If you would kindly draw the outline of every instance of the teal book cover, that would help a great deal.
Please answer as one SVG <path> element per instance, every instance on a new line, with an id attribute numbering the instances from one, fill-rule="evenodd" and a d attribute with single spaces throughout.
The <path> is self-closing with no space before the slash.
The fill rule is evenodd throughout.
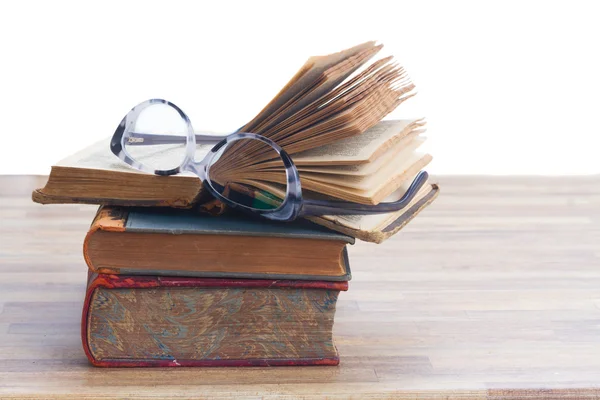
<path id="1" fill-rule="evenodd" d="M 351 276 L 346 245 L 354 243 L 354 238 L 328 229 L 305 220 L 281 223 L 235 212 L 228 212 L 218 216 L 207 215 L 196 211 L 159 208 L 137 208 L 101 206 L 84 241 L 84 257 L 91 271 L 105 274 L 179 276 L 215 278 L 286 279 L 304 280 L 349 281 Z"/>

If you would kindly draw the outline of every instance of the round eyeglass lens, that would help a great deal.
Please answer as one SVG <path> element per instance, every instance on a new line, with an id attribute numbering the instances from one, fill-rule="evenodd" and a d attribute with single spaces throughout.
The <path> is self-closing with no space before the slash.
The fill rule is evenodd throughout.
<path id="1" fill-rule="evenodd" d="M 244 138 L 225 144 L 214 154 L 207 167 L 207 182 L 214 190 L 229 200 L 244 207 L 256 210 L 274 210 L 280 207 L 285 197 L 287 184 L 286 169 L 282 159 L 276 150 L 268 144 L 256 139 Z"/>
<path id="2" fill-rule="evenodd" d="M 126 128 L 124 135 L 124 145 L 126 150 L 134 160 L 156 170 L 169 170 L 178 167 L 185 159 L 188 127 L 186 122 L 176 109 L 164 103 L 156 102 L 143 109 L 133 121 Z"/>

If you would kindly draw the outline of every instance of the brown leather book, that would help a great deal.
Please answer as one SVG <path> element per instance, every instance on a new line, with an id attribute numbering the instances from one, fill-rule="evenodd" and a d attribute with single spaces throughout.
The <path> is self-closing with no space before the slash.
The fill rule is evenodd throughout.
<path id="1" fill-rule="evenodd" d="M 273 222 L 264 219 L 231 212 L 216 217 L 189 210 L 180 210 L 165 208 L 129 208 L 105 206 L 100 208 L 85 239 L 83 249 L 85 259 L 91 271 L 100 273 L 175 276 L 255 278 L 259 279 L 285 279 L 346 281 L 350 279 L 350 273 L 345 244 L 354 243 L 353 238 L 303 220 L 286 223 Z"/>
<path id="2" fill-rule="evenodd" d="M 93 365 L 103 367 L 174 367 L 197 366 L 264 366 L 287 365 L 338 365 L 339 357 L 333 340 L 332 331 L 338 292 L 348 290 L 347 282 L 160 277 L 90 274 L 82 317 L 82 342 L 85 353 Z"/>

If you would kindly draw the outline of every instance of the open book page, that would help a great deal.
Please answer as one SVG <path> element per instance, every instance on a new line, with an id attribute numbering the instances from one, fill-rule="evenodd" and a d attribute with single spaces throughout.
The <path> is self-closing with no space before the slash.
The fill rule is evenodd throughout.
<path id="1" fill-rule="evenodd" d="M 422 145 L 426 141 L 426 137 L 419 137 L 420 131 L 414 131 L 404 137 L 390 148 L 372 161 L 367 163 L 350 165 L 334 165 L 312 166 L 298 166 L 298 172 L 310 172 L 324 174 L 341 175 L 364 176 L 370 175 L 381 169 L 383 166 L 387 165 L 394 159 L 398 157 L 400 152 L 414 142 L 416 144 L 415 149 Z"/>
<path id="2" fill-rule="evenodd" d="M 372 161 L 407 135 L 413 131 L 421 128 L 424 124 L 424 120 L 391 120 L 380 122 L 359 135 L 352 136 L 324 146 L 294 154 L 293 159 L 297 166 L 334 165 L 354 165 L 367 162 Z"/>
<path id="3" fill-rule="evenodd" d="M 128 173 L 143 173 L 138 170 L 130 166 L 119 159 L 110 151 L 110 144 L 111 136 L 99 141 L 64 159 L 55 164 L 56 166 L 65 167 L 82 168 L 103 170 L 116 171 Z"/>
<path id="4" fill-rule="evenodd" d="M 425 155 L 415 151 L 422 141 L 414 141 L 401 151 L 387 163 L 383 165 L 379 169 L 368 175 L 340 174 L 339 175 L 333 174 L 308 172 L 304 172 L 301 176 L 305 179 L 365 191 L 375 187 L 378 187 L 387 182 L 389 178 L 400 174 L 407 170 L 411 166 L 419 161 Z M 359 164 L 362 166 L 367 164 Z"/>
<path id="5" fill-rule="evenodd" d="M 377 204 L 384 198 L 398 189 L 401 184 L 411 176 L 415 175 L 431 161 L 430 154 L 413 153 L 408 157 L 398 158 L 399 162 L 383 168 L 387 170 L 368 177 L 346 175 L 334 175 L 318 174 L 322 177 L 321 181 L 312 179 L 316 174 L 305 173 L 300 175 L 301 184 L 303 189 L 323 194 L 343 200 L 364 204 Z M 253 182 L 268 185 L 272 183 L 277 184 L 285 184 L 285 173 L 281 170 L 255 170 L 249 169 L 244 171 L 240 170 L 234 171 L 227 170 L 228 177 L 239 183 L 244 183 L 258 187 Z M 338 184 L 337 179 L 343 179 L 344 186 Z M 368 180 L 369 185 L 364 184 Z"/>
<path id="6" fill-rule="evenodd" d="M 286 86 L 279 92 L 263 110 L 240 130 L 244 132 L 253 132 L 255 127 L 263 120 L 274 113 L 306 87 L 313 86 L 325 70 L 347 58 L 356 54 L 361 51 L 375 46 L 375 41 L 370 41 L 353 47 L 340 52 L 324 56 L 317 56 L 309 58 L 305 64 Z"/>
<path id="7" fill-rule="evenodd" d="M 387 88 L 381 88 L 381 90 L 373 92 L 369 98 L 357 103 L 350 108 L 293 135 L 281 140 L 281 144 L 288 153 L 292 154 L 326 145 L 342 139 L 360 134 L 375 125 L 383 118 L 413 94 L 406 94 Z"/>
<path id="8" fill-rule="evenodd" d="M 78 168 L 104 170 L 127 173 L 144 173 L 127 164 L 115 156 L 110 150 L 110 136 L 58 162 L 55 166 Z M 176 165 L 180 164 L 185 153 L 185 149 L 184 145 L 162 145 L 158 146 L 137 146 L 135 160 L 152 167 L 159 165 Z M 196 153 L 196 157 L 202 157 L 210 151 L 211 146 L 199 145 Z M 187 172 L 172 176 L 175 177 L 190 176 L 194 174 Z"/>
<path id="9" fill-rule="evenodd" d="M 309 190 L 321 193 L 344 200 L 365 204 L 377 204 L 391 193 L 397 190 L 399 186 L 407 180 L 410 176 L 415 175 L 427 165 L 431 161 L 432 157 L 428 154 L 422 154 L 420 158 L 406 169 L 399 171 L 395 174 L 386 177 L 378 186 L 363 190 L 316 181 L 301 177 L 302 187 Z"/>

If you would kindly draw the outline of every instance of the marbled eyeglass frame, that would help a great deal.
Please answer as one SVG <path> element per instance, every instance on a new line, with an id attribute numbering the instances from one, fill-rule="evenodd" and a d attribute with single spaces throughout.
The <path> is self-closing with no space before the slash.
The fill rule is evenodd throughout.
<path id="1" fill-rule="evenodd" d="M 367 205 L 342 201 L 332 201 L 303 199 L 300 179 L 298 171 L 290 156 L 278 145 L 268 138 L 254 133 L 238 132 L 221 136 L 196 134 L 187 115 L 173 103 L 162 99 L 150 99 L 136 106 L 124 117 L 115 131 L 110 143 L 110 150 L 121 160 L 140 171 L 160 175 L 173 175 L 186 171 L 192 172 L 204 182 L 207 189 L 213 196 L 231 207 L 251 211 L 271 220 L 290 221 L 304 215 L 360 215 L 395 212 L 407 206 L 428 179 L 428 172 L 422 171 L 417 175 L 404 195 L 397 201 L 380 203 L 376 205 Z M 280 156 L 286 170 L 286 195 L 279 207 L 267 210 L 250 207 L 236 202 L 222 195 L 211 180 L 209 175 L 210 167 L 219 151 L 224 146 L 240 140 L 257 140 L 269 146 Z M 156 104 L 163 104 L 173 108 L 186 124 L 187 130 L 186 136 L 158 135 L 133 131 L 140 113 L 147 108 Z M 186 143 L 185 155 L 178 167 L 167 170 L 154 169 L 136 160 L 127 152 L 126 140 L 128 146 Z M 206 156 L 199 162 L 194 159 L 197 144 L 214 145 Z"/>

